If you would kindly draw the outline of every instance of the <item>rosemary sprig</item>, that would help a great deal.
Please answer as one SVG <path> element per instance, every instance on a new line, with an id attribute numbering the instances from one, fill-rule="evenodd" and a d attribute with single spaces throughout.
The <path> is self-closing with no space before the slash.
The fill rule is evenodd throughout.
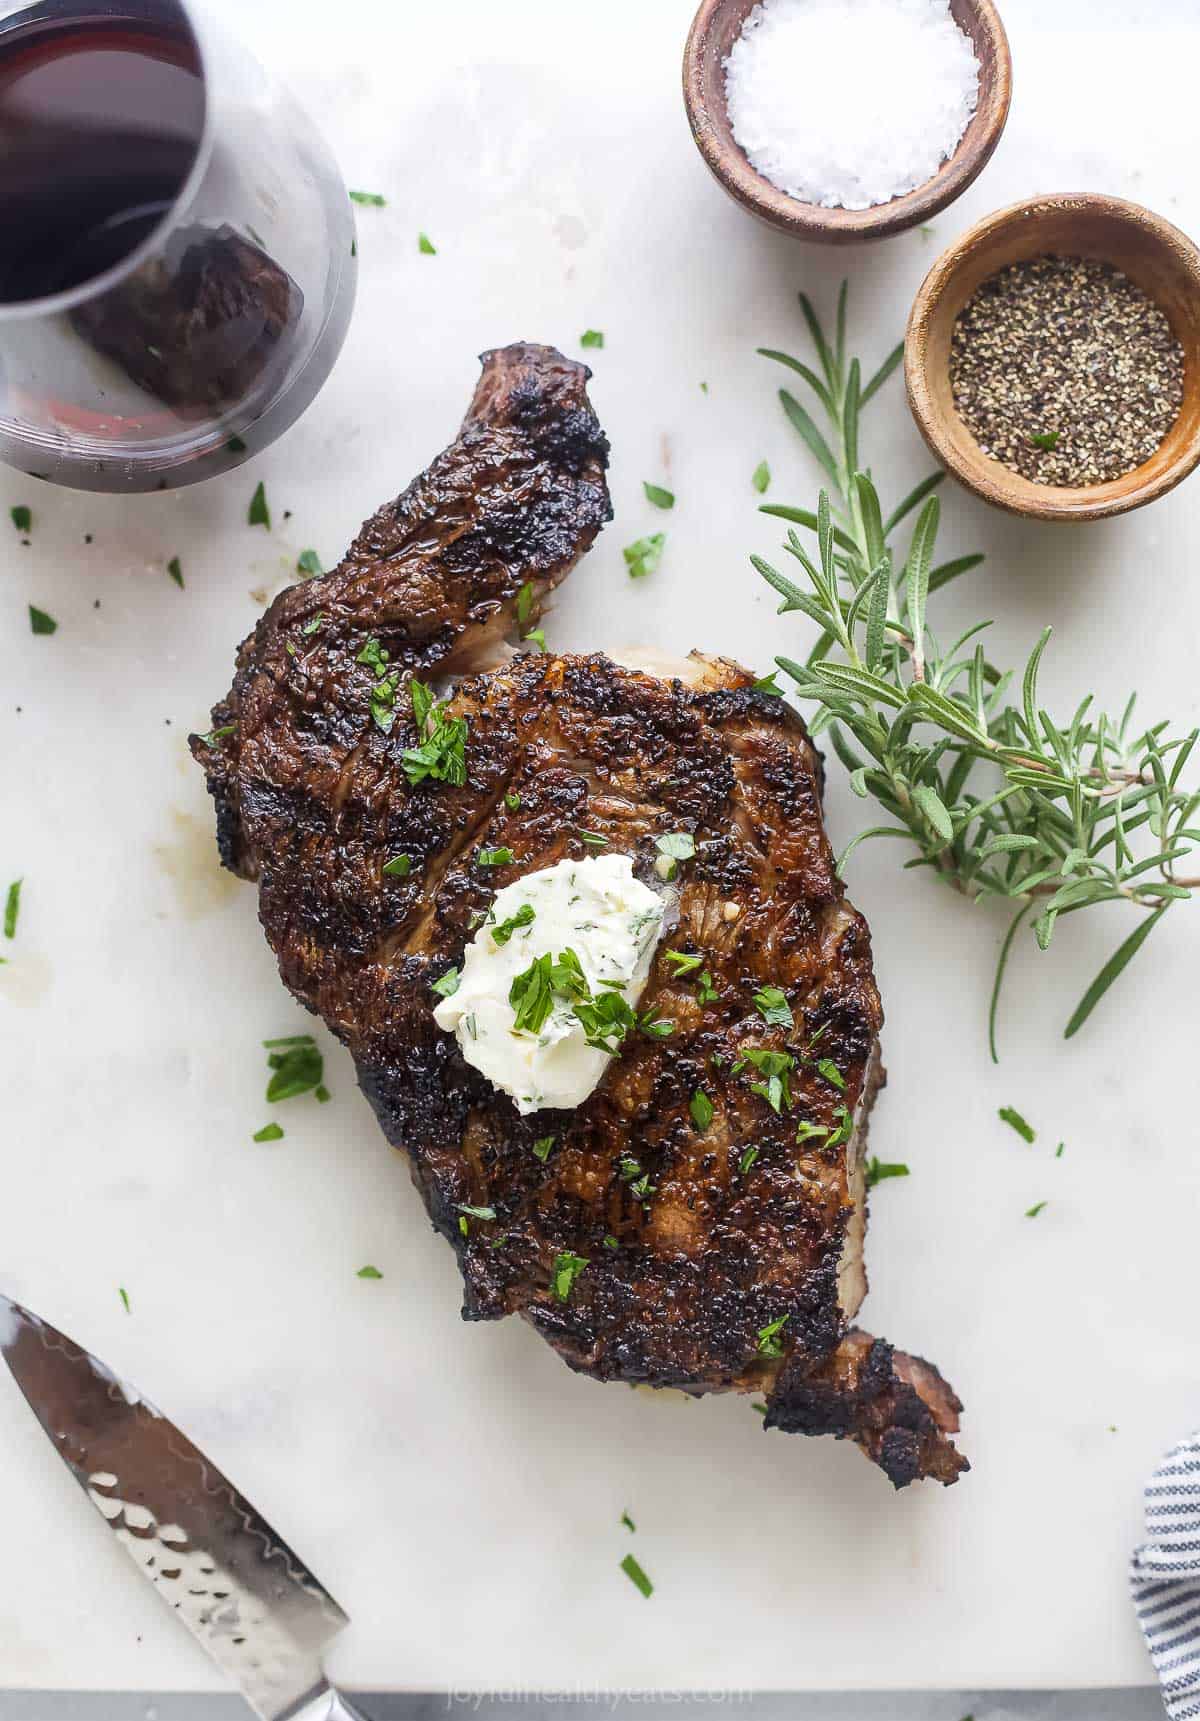
<path id="1" fill-rule="evenodd" d="M 781 596 L 780 614 L 799 610 L 817 625 L 820 635 L 805 661 L 777 658 L 801 698 L 817 703 L 809 727 L 814 736 L 826 731 L 857 795 L 876 800 L 891 820 L 859 833 L 838 860 L 839 873 L 857 844 L 873 838 L 903 838 L 919 851 L 906 865 L 926 868 L 971 899 L 996 897 L 1015 907 L 999 956 L 989 1015 L 989 1040 L 994 1060 L 999 995 L 1014 937 L 1029 918 L 1038 946 L 1047 949 L 1059 918 L 1098 903 L 1121 899 L 1145 913 L 1087 990 L 1064 1030 L 1071 1038 L 1175 902 L 1200 889 L 1200 876 L 1181 876 L 1179 867 L 1200 840 L 1200 794 L 1179 785 L 1200 731 L 1168 739 L 1166 722 L 1135 728 L 1133 696 L 1119 719 L 1095 710 L 1090 694 L 1066 722 L 1054 720 L 1038 701 L 1038 670 L 1052 630 L 1045 629 L 1018 680 L 989 662 L 979 637 L 991 622 L 979 622 L 944 651 L 930 624 L 929 599 L 984 560 L 981 554 L 934 562 L 940 503 L 933 493 L 946 474 L 935 471 L 886 515 L 859 456 L 861 411 L 901 363 L 900 345 L 864 385 L 859 360 L 846 360 L 846 287 L 843 283 L 831 343 L 804 293 L 799 296 L 819 368 L 772 349 L 758 349 L 799 376 L 817 402 L 826 428 L 786 389 L 779 391 L 783 410 L 830 481 L 815 511 L 767 503 L 759 511 L 790 523 L 786 549 L 804 572 L 803 587 L 756 556 L 751 562 Z M 902 557 L 889 542 L 913 513 L 917 515 Z M 816 535 L 815 554 L 806 548 L 795 527 Z"/>

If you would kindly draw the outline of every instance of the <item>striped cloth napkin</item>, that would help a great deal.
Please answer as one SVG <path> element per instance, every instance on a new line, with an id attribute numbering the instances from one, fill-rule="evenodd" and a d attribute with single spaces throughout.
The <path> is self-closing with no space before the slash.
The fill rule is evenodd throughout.
<path id="1" fill-rule="evenodd" d="M 1171 1449 L 1145 1488 L 1147 1542 L 1134 1551 L 1130 1574 L 1135 1610 L 1160 1681 L 1164 1704 L 1171 1721 L 1200 1717 L 1200 1431 Z"/>

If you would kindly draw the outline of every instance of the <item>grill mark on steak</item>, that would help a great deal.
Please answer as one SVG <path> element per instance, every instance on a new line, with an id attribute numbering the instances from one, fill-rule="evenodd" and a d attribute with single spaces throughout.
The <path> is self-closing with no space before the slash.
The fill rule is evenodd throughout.
<path id="1" fill-rule="evenodd" d="M 521 1313 L 575 1370 L 635 1383 L 768 1394 L 767 1425 L 854 1439 L 899 1487 L 922 1474 L 950 1482 L 965 1465 L 950 1443 L 959 1404 L 934 1369 L 849 1326 L 863 1295 L 864 1121 L 878 1085 L 881 1012 L 865 922 L 846 901 L 821 821 L 822 763 L 797 715 L 727 660 L 694 656 L 680 678 L 621 667 L 602 656 L 523 656 L 468 674 L 507 651 L 522 588 L 531 591 L 526 627 L 608 517 L 607 444 L 586 398 L 587 369 L 546 348 L 523 345 L 490 353 L 458 441 L 364 526 L 338 569 L 281 594 L 239 650 L 233 687 L 212 716 L 229 737 L 191 744 L 209 779 L 224 864 L 259 883 L 261 918 L 287 986 L 346 1044 L 389 1142 L 404 1151 L 433 1223 L 458 1254 L 470 1320 Z M 653 965 L 643 1004 L 675 1022 L 671 1038 L 630 1037 L 581 1107 L 521 1117 L 433 1023 L 430 984 L 461 956 L 494 891 L 523 873 L 591 853 L 578 831 L 597 833 L 653 886 L 657 838 L 674 830 L 694 834 L 698 854 L 681 868 L 674 920 Z M 411 674 L 450 688 L 449 713 L 468 722 L 467 782 L 408 784 L 401 757 L 417 740 L 404 683 Z M 804 1048 L 814 1038 L 844 1075 L 844 1095 L 807 1059 L 791 1074 L 795 1111 L 778 1116 L 735 1067 L 745 1046 Z M 357 661 L 367 638 L 377 639 L 402 679 L 390 733 L 371 720 L 372 668 Z M 666 947 L 700 954 L 718 996 L 705 1006 L 665 959 Z M 794 1036 L 764 1024 L 752 996 L 765 983 L 785 989 L 797 1018 Z M 800 1118 L 833 1130 L 844 1102 L 858 1126 L 846 1145 L 795 1139 Z M 566 1249 L 588 1260 L 565 1304 L 552 1291 L 554 1257 Z M 786 1315 L 780 1359 L 760 1354 L 759 1330 Z M 713 1103 L 712 1127 L 698 1132 L 688 1108 L 701 1087 Z M 494 1208 L 497 1220 L 459 1230 L 461 1204 Z M 478 845 L 513 850 L 511 865 L 480 870 Z M 382 864 L 398 851 L 413 858 L 407 878 L 385 878 Z M 531 1149 L 545 1134 L 556 1139 L 545 1163 Z M 648 1200 L 632 1192 L 642 1175 L 655 1189 Z"/>

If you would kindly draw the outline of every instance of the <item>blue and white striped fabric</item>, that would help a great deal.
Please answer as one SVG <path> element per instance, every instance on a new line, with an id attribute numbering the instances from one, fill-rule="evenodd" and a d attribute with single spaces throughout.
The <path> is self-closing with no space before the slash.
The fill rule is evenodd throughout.
<path id="1" fill-rule="evenodd" d="M 1171 1721 L 1200 1717 L 1200 1436 L 1199 1432 L 1172 1448 L 1145 1488 L 1147 1542 L 1134 1551 L 1131 1569 L 1131 1584 L 1137 1616 L 1161 1684 L 1164 1705 Z"/>

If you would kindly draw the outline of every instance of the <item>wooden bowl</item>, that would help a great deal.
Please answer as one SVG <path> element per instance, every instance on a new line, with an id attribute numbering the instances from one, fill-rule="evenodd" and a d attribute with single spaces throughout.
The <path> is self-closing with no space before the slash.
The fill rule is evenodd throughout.
<path id="1" fill-rule="evenodd" d="M 1014 205 L 983 220 L 959 239 L 934 263 L 913 304 L 905 340 L 905 372 L 909 403 L 918 425 L 938 461 L 981 498 L 1013 513 L 1044 520 L 1093 520 L 1130 511 L 1167 493 L 1200 464 L 1200 250 L 1170 223 L 1135 204 L 1099 194 L 1043 196 Z M 953 406 L 950 379 L 950 345 L 955 320 L 978 286 L 1008 265 L 1049 254 L 1098 258 L 1120 269 L 1163 309 L 1185 354 L 1184 398 L 1179 418 L 1155 454 L 1141 466 L 1115 480 L 1086 487 L 1057 487 L 1033 483 L 983 452 Z"/>
<path id="2" fill-rule="evenodd" d="M 978 106 L 955 152 L 929 181 L 908 194 L 867 210 L 828 209 L 790 197 L 757 172 L 734 139 L 726 105 L 724 62 L 757 0 L 702 0 L 688 35 L 683 64 L 684 100 L 693 136 L 711 172 L 732 197 L 767 223 L 802 239 L 840 244 L 886 237 L 925 222 L 948 205 L 972 184 L 994 152 L 1007 119 L 1011 97 L 1011 59 L 1006 35 L 992 0 L 950 0 L 951 11 L 959 27 L 971 38 L 980 67 Z M 857 123 L 869 124 L 869 116 L 859 116 Z M 796 100 L 805 99 L 800 87 Z"/>

